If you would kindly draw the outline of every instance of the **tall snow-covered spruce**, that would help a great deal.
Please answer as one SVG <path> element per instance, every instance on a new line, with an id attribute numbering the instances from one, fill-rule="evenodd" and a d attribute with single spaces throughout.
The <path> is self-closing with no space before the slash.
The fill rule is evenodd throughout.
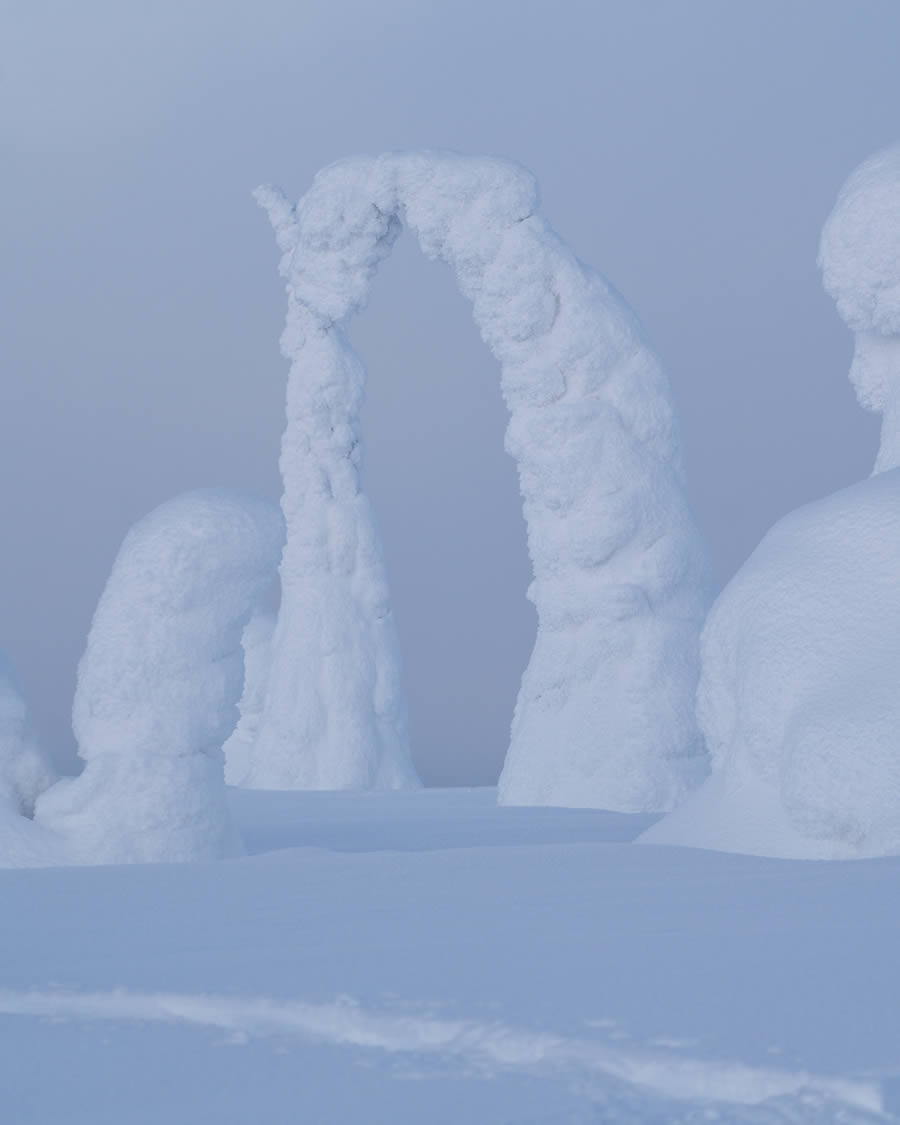
<path id="1" fill-rule="evenodd" d="M 712 757 L 713 775 L 684 805 L 645 834 L 645 841 L 796 858 L 844 858 L 900 853 L 900 692 L 900 309 L 900 145 L 867 159 L 848 179 L 824 228 L 819 256 L 825 285 L 857 340 L 850 376 L 862 405 L 884 413 L 881 441 L 874 476 L 788 514 L 773 527 L 715 603 L 703 634 L 699 716 Z"/>
<path id="2" fill-rule="evenodd" d="M 518 465 L 534 578 L 529 593 L 539 615 L 536 645 L 519 694 L 499 796 L 502 803 L 593 806 L 632 811 L 670 809 L 701 780 L 707 767 L 694 719 L 698 637 L 712 589 L 706 552 L 687 502 L 675 414 L 667 380 L 629 307 L 598 273 L 578 261 L 540 215 L 535 179 L 520 167 L 501 160 L 421 152 L 344 160 L 322 171 L 295 208 L 269 187 L 257 193 L 276 230 L 290 305 L 282 348 L 291 363 L 282 463 L 287 542 L 282 569 L 282 603 L 273 643 L 272 666 L 258 741 L 255 784 L 315 788 L 413 785 L 397 646 L 378 535 L 360 482 L 362 365 L 347 341 L 346 324 L 365 303 L 373 275 L 406 222 L 427 255 L 450 264 L 487 344 L 500 364 L 503 393 L 511 415 L 505 444 Z"/>
<path id="3" fill-rule="evenodd" d="M 275 575 L 284 537 L 282 517 L 275 503 L 244 493 L 210 489 L 187 493 L 161 505 L 133 527 L 124 540 L 99 603 L 80 665 L 72 721 L 85 769 L 79 777 L 58 782 L 38 799 L 34 822 L 67 842 L 66 863 L 176 862 L 219 858 L 242 850 L 226 806 L 222 745 L 235 724 L 243 679 L 242 631 Z"/>

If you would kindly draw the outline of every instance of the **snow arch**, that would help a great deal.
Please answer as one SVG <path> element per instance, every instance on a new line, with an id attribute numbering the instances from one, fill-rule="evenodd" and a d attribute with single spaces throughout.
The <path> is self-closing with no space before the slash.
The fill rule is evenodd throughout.
<path id="1" fill-rule="evenodd" d="M 539 214 L 536 181 L 521 167 L 499 160 L 420 152 L 348 159 L 322 170 L 295 208 L 270 187 L 257 191 L 277 234 L 290 305 L 281 350 L 292 362 L 281 461 L 288 537 L 282 564 L 282 605 L 273 640 L 272 665 L 249 785 L 306 788 L 399 787 L 416 783 L 409 755 L 397 645 L 382 557 L 371 509 L 360 485 L 360 408 L 366 375 L 344 332 L 349 319 L 364 305 L 374 273 L 406 222 L 425 253 L 451 265 L 487 344 L 501 365 L 503 394 L 511 415 L 505 447 L 517 461 L 534 578 L 528 594 L 539 615 L 536 645 L 520 690 L 499 796 L 506 803 L 598 806 L 627 810 L 669 808 L 706 772 L 693 714 L 698 636 L 711 591 L 706 552 L 686 500 L 677 426 L 667 381 L 631 310 L 599 274 L 579 262 Z"/>

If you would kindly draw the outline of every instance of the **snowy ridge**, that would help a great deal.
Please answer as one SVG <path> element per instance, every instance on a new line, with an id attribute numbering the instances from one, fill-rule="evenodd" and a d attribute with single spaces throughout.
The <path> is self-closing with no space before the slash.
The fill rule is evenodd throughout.
<path id="1" fill-rule="evenodd" d="M 711 589 L 706 553 L 685 495 L 677 426 L 667 380 L 630 309 L 599 274 L 580 263 L 539 214 L 536 183 L 524 169 L 505 161 L 424 152 L 345 160 L 321 171 L 296 208 L 268 187 L 257 193 L 276 230 L 290 305 L 281 349 L 292 362 L 282 460 L 288 539 L 282 567 L 283 602 L 273 644 L 273 661 L 251 785 L 304 788 L 392 787 L 411 783 L 399 659 L 380 544 L 360 480 L 363 367 L 346 339 L 345 325 L 364 304 L 375 272 L 406 221 L 426 254 L 451 264 L 487 345 L 501 364 L 503 393 L 511 415 L 505 445 L 518 464 L 534 579 L 528 594 L 538 610 L 538 636 L 517 703 L 499 798 L 505 803 L 576 805 L 635 811 L 671 809 L 701 780 L 707 767 L 693 716 L 698 637 Z"/>
<path id="2" fill-rule="evenodd" d="M 279 1002 L 264 998 L 166 993 L 103 992 L 81 993 L 0 991 L 0 1014 L 85 1020 L 181 1022 L 222 1029 L 239 1037 L 285 1033 L 344 1046 L 395 1052 L 437 1054 L 464 1062 L 525 1069 L 552 1068 L 605 1077 L 633 1086 L 639 1101 L 652 1094 L 679 1101 L 755 1106 L 773 1099 L 790 1099 L 784 1109 L 794 1108 L 793 1116 L 773 1116 L 768 1106 L 758 1120 L 869 1121 L 882 1112 L 882 1096 L 878 1083 L 713 1060 L 681 1057 L 658 1052 L 613 1047 L 594 1041 L 520 1030 L 500 1024 L 369 1011 L 347 997 L 328 1003 Z M 831 1117 L 829 1103 L 839 1110 L 852 1107 L 865 1115 Z M 798 1116 L 809 1106 L 817 1116 Z"/>

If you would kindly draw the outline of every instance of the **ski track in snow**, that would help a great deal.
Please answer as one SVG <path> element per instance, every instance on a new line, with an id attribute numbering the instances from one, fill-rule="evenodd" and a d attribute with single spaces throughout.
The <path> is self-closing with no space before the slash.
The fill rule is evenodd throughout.
<path id="1" fill-rule="evenodd" d="M 46 991 L 0 991 L 0 1014 L 61 1019 L 184 1023 L 220 1029 L 241 1036 L 294 1033 L 321 1043 L 402 1053 L 434 1054 L 468 1063 L 524 1070 L 543 1068 L 566 1070 L 587 1077 L 605 1077 L 672 1099 L 749 1106 L 797 1094 L 863 1111 L 863 1117 L 841 1115 L 827 1120 L 860 1121 L 883 1112 L 881 1089 L 877 1082 L 758 1067 L 735 1062 L 670 1056 L 659 1052 L 614 1047 L 599 1042 L 513 1028 L 500 1024 L 368 1011 L 349 997 L 326 1003 L 278 1002 L 265 998 L 238 998 L 218 995 L 116 992 L 69 993 Z"/>

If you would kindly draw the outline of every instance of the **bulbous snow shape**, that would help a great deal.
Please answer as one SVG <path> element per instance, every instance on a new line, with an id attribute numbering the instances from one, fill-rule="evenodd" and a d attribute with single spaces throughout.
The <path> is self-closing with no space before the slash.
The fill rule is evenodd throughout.
<path id="1" fill-rule="evenodd" d="M 505 803 L 582 805 L 627 810 L 666 809 L 680 801 L 707 769 L 693 713 L 699 632 L 712 591 L 707 555 L 686 501 L 677 426 L 668 383 L 631 310 L 600 275 L 578 261 L 539 214 L 536 184 L 529 173 L 506 161 L 423 152 L 345 160 L 322 171 L 295 208 L 270 188 L 257 193 L 276 230 L 290 305 L 281 350 L 292 361 L 282 462 L 288 540 L 282 566 L 282 605 L 273 643 L 272 667 L 257 751 L 272 786 L 319 788 L 410 784 L 411 780 L 396 641 L 379 540 L 359 478 L 364 370 L 344 334 L 348 320 L 364 305 L 374 273 L 406 221 L 426 254 L 451 264 L 483 337 L 502 367 L 502 390 L 511 414 L 506 447 L 517 460 L 535 579 L 528 593 L 538 610 L 538 638 L 517 704 L 499 798 Z"/>
<path id="2" fill-rule="evenodd" d="M 835 300 L 841 316 L 857 337 L 850 377 L 862 406 L 884 414 L 881 445 L 875 467 L 876 472 L 900 466 L 900 143 L 875 154 L 856 169 L 844 185 L 822 232 L 819 257 L 825 288 Z"/>
<path id="3" fill-rule="evenodd" d="M 35 821 L 67 838 L 75 863 L 112 863 L 205 860 L 238 853 L 241 847 L 226 807 L 222 744 L 235 725 L 243 678 L 241 631 L 276 573 L 283 540 L 283 523 L 277 505 L 260 497 L 224 490 L 199 490 L 164 503 L 135 525 L 125 538 L 96 611 L 79 669 L 72 723 L 86 767 L 80 777 L 61 781 L 38 800 Z"/>
<path id="4" fill-rule="evenodd" d="M 256 608 L 244 630 L 242 638 L 244 665 L 243 689 L 239 705 L 239 721 L 223 748 L 225 756 L 225 778 L 228 785 L 252 788 L 256 759 L 254 751 L 265 700 L 265 694 L 271 663 L 271 645 L 277 614 L 265 603 Z"/>
<path id="5" fill-rule="evenodd" d="M 888 471 L 792 512 L 773 527 L 713 606 L 703 633 L 698 712 L 713 762 L 713 776 L 688 801 L 644 834 L 642 842 L 684 845 L 789 858 L 847 858 L 900 853 L 900 584 L 900 470 Z"/>

